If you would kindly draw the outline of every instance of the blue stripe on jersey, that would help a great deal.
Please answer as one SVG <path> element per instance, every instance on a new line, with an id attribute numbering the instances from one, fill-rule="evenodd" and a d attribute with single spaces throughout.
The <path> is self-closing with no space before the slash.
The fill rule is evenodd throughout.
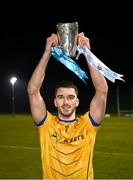
<path id="1" fill-rule="evenodd" d="M 98 123 L 94 120 L 90 114 L 89 112 L 89 117 L 93 126 L 99 126 L 101 124 L 99 123 Z"/>
<path id="2" fill-rule="evenodd" d="M 40 126 L 43 125 L 43 124 L 45 121 L 47 117 L 47 112 L 46 114 L 42 119 L 40 122 L 34 121 L 34 123 L 36 126 Z"/>

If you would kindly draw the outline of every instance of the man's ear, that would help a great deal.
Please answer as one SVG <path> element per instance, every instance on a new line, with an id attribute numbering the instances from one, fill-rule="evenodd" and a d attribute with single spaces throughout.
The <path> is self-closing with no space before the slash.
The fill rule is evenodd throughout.
<path id="1" fill-rule="evenodd" d="M 55 99 L 54 97 L 54 104 L 56 108 L 57 106 L 56 97 Z"/>
<path id="2" fill-rule="evenodd" d="M 78 107 L 79 103 L 79 99 L 77 97 L 76 107 Z"/>

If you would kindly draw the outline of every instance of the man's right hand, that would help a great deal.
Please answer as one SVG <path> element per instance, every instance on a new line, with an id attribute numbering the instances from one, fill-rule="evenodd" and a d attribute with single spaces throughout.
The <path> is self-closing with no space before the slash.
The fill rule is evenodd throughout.
<path id="1" fill-rule="evenodd" d="M 46 52 L 51 53 L 51 48 L 53 45 L 57 45 L 58 43 L 58 39 L 57 34 L 52 34 L 51 36 L 47 38 L 46 43 L 45 53 Z"/>

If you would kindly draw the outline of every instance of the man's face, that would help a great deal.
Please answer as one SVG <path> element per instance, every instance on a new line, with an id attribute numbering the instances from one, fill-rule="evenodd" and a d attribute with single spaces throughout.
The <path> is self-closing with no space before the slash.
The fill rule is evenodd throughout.
<path id="1" fill-rule="evenodd" d="M 75 113 L 76 108 L 79 104 L 79 100 L 78 99 L 74 88 L 59 88 L 57 91 L 56 96 L 54 100 L 54 103 L 58 110 L 58 113 L 65 117 L 69 117 L 70 116 L 74 113 Z"/>

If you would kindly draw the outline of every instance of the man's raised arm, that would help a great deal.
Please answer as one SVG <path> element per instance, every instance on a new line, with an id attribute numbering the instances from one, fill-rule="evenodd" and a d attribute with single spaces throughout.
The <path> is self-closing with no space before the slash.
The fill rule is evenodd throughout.
<path id="1" fill-rule="evenodd" d="M 57 35 L 53 34 L 51 36 L 47 38 L 46 43 L 46 47 L 44 52 L 32 75 L 30 80 L 28 84 L 28 88 L 27 88 L 29 99 L 31 111 L 33 117 L 36 122 L 39 122 L 46 114 L 46 106 L 44 101 L 41 95 L 40 90 L 41 87 L 44 80 L 47 66 L 49 60 L 51 56 L 51 46 L 57 44 L 58 42 Z"/>
<path id="2" fill-rule="evenodd" d="M 94 68 L 87 62 L 91 77 L 95 90 L 95 92 L 94 96 L 91 101 L 89 110 L 90 114 L 95 121 L 96 123 L 100 124 L 105 114 L 106 106 L 107 97 L 108 91 L 108 86 L 105 77 L 98 71 Z M 84 36 L 84 33 L 80 33 L 78 37 L 78 42 L 79 46 L 83 47 L 84 48 L 89 48 L 90 50 L 90 45 L 89 40 L 88 38 Z"/>

